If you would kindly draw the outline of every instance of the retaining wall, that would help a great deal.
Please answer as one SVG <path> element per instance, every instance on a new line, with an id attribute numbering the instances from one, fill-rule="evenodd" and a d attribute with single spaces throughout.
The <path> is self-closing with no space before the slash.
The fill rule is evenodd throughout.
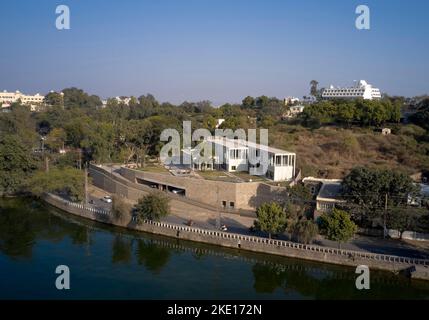
<path id="1" fill-rule="evenodd" d="M 414 278 L 429 280 L 429 260 L 417 259 L 388 255 L 324 247 L 313 245 L 307 245 L 284 241 L 217 231 L 161 222 L 146 221 L 139 225 L 131 221 L 115 221 L 112 217 L 110 213 L 103 210 L 98 210 L 69 202 L 59 197 L 49 194 L 44 196 L 44 200 L 50 204 L 63 210 L 89 219 L 124 227 L 131 229 L 187 240 L 226 247 L 290 257 L 320 262 L 350 266 L 355 267 L 359 265 L 366 265 L 370 268 L 397 272 L 413 268 L 416 270 L 410 274 Z"/>

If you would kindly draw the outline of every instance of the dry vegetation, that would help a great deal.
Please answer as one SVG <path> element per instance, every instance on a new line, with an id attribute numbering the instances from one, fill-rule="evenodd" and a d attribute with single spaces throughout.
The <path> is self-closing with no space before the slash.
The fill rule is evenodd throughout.
<path id="1" fill-rule="evenodd" d="M 298 159 L 298 167 L 302 169 L 304 176 L 314 176 L 330 178 L 341 178 L 349 172 L 351 168 L 361 165 L 375 167 L 385 167 L 398 169 L 410 174 L 429 169 L 429 143 L 425 129 L 412 125 L 399 125 L 393 128 L 392 135 L 385 136 L 371 128 L 355 128 L 347 129 L 335 127 L 323 127 L 319 129 L 312 130 L 299 126 L 281 124 L 271 128 L 269 133 L 270 145 L 296 152 Z"/>

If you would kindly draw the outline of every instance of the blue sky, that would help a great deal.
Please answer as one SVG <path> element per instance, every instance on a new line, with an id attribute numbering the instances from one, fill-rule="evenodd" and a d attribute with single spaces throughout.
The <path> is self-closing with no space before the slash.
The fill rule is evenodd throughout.
<path id="1" fill-rule="evenodd" d="M 426 21 L 429 10 L 429 2 L 420 0 L 369 0 L 365 1 L 339 0 L 166 0 L 151 1 L 125 0 L 120 1 L 86 0 L 50 1 L 17 0 L 2 3 L 2 18 L 0 22 L 1 51 L 0 58 L 0 90 L 20 90 L 27 93 L 45 92 L 75 86 L 102 97 L 151 93 L 161 101 L 179 103 L 185 100 L 209 100 L 216 104 L 227 102 L 239 102 L 246 95 L 263 95 L 282 97 L 291 95 L 300 97 L 308 93 L 310 80 L 317 79 L 322 86 L 351 84 L 353 80 L 365 79 L 391 95 L 413 95 L 429 93 L 429 27 Z M 355 29 L 355 8 L 360 4 L 367 4 L 371 10 L 371 30 L 363 31 Z M 71 30 L 60 31 L 55 28 L 55 7 L 61 4 L 69 5 L 71 13 Z"/>

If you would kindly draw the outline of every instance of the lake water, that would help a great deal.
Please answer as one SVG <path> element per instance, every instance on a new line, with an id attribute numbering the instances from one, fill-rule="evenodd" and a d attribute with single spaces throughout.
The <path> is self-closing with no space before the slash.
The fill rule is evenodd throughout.
<path id="1" fill-rule="evenodd" d="M 349 268 L 253 253 L 204 245 L 120 229 L 82 219 L 29 199 L 0 199 L 0 299 L 380 299 L 384 298 L 399 299 L 429 299 L 429 282 L 413 281 L 385 272 L 371 271 L 371 290 L 359 291 L 355 288 L 356 275 L 353 268 Z M 67 265 L 70 270 L 70 290 L 57 290 L 55 286 L 57 265 Z"/>

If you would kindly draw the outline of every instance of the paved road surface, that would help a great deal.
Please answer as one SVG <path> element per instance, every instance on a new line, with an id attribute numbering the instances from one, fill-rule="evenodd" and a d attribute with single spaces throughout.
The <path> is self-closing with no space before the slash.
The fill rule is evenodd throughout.
<path id="1" fill-rule="evenodd" d="M 407 241 L 403 241 L 392 239 L 383 239 L 375 237 L 361 236 L 357 235 L 354 239 L 347 243 L 340 246 L 345 249 L 363 251 L 425 259 L 429 259 L 429 243 L 425 242 Z M 176 200 L 171 200 L 170 204 L 171 208 L 172 214 L 164 219 L 167 222 L 179 224 L 186 224 L 190 219 L 194 222 L 193 226 L 212 230 L 216 230 L 218 215 L 216 211 L 204 209 Z M 246 217 L 235 214 L 221 213 L 221 224 L 225 224 L 228 228 L 228 232 L 250 235 L 266 236 L 266 235 L 250 232 L 249 227 L 253 225 L 254 218 Z M 109 194 L 104 191 L 91 185 L 89 198 L 93 200 L 95 205 L 108 210 L 112 205 L 100 200 L 103 196 Z M 338 247 L 337 243 L 323 238 L 319 236 L 313 243 L 328 247 Z M 283 235 L 279 239 L 289 240 L 288 235 Z"/>

